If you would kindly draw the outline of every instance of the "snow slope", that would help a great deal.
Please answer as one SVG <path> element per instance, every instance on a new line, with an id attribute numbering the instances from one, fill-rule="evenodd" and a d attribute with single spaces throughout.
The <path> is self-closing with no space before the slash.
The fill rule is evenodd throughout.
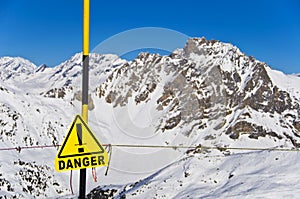
<path id="1" fill-rule="evenodd" d="M 90 197 L 107 193 L 112 190 L 116 190 L 114 194 L 115 198 L 132 198 L 271 198 L 297 198 L 299 195 L 299 179 L 295 176 L 299 176 L 299 160 L 298 153 L 288 153 L 263 151 L 261 152 L 247 152 L 237 153 L 227 156 L 212 154 L 198 154 L 185 157 L 159 170 L 146 178 L 131 184 L 117 185 L 105 185 L 101 187 L 101 191 L 95 189 L 90 193 Z"/>

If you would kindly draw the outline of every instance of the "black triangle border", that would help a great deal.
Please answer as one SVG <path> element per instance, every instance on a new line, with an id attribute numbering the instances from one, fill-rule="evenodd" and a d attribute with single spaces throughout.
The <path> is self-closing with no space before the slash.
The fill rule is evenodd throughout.
<path id="1" fill-rule="evenodd" d="M 74 120 L 66 137 L 62 146 L 61 147 L 57 157 L 60 158 L 76 157 L 81 156 L 97 154 L 101 154 L 105 151 L 102 146 L 99 142 L 97 138 L 94 135 L 90 129 L 81 117 L 80 115 L 76 115 L 75 119 Z M 62 152 L 66 144 L 74 126 L 77 120 L 78 119 L 79 119 L 88 131 L 90 135 L 91 135 L 94 140 L 98 145 L 101 150 L 102 151 L 92 152 L 84 153 L 68 155 L 61 155 Z"/>

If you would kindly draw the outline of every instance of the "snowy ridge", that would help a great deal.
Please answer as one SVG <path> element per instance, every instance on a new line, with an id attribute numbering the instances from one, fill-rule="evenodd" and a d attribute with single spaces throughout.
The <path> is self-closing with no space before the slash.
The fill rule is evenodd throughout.
<path id="1" fill-rule="evenodd" d="M 112 55 L 90 54 L 90 70 L 89 123 L 101 143 L 173 146 L 198 146 L 278 148 L 300 148 L 300 131 L 299 108 L 300 98 L 299 89 L 300 78 L 296 75 L 287 75 L 273 70 L 266 64 L 246 55 L 233 45 L 203 38 L 193 38 L 188 40 L 186 46 L 173 52 L 170 56 L 161 56 L 157 54 L 142 53 L 135 59 L 129 62 Z M 268 151 L 259 152 L 226 150 L 178 149 L 136 149 L 114 147 L 108 176 L 104 176 L 104 168 L 98 169 L 98 184 L 88 180 L 87 192 L 92 191 L 88 197 L 125 198 L 239 198 L 243 196 L 271 198 L 275 196 L 282 197 L 296 198 L 299 182 L 295 177 L 300 169 L 297 153 L 272 152 Z M 80 113 L 81 103 L 81 64 L 82 54 L 78 53 L 56 67 L 36 66 L 28 61 L 20 58 L 0 58 L 1 83 L 0 81 L 0 148 L 9 147 L 58 144 L 62 142 L 69 125 L 76 114 Z M 23 198 L 72 198 L 69 186 L 69 173 L 55 173 L 53 163 L 57 149 L 56 148 L 1 152 L 0 174 L 0 196 Z M 78 187 L 77 180 L 73 181 L 73 189 Z"/>
<path id="2" fill-rule="evenodd" d="M 1 57 L 0 60 L 0 79 L 4 81 L 13 78 L 15 78 L 15 76 L 21 76 L 20 78 L 25 78 L 29 75 L 33 73 L 36 68 L 36 65 L 25 59 L 20 57 Z M 23 74 L 24 77 L 22 77 Z"/>

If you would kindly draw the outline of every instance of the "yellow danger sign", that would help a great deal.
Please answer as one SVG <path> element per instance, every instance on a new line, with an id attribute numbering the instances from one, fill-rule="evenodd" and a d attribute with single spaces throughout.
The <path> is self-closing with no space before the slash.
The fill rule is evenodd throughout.
<path id="1" fill-rule="evenodd" d="M 74 119 L 70 128 L 69 127 L 68 133 L 62 145 L 59 150 L 57 155 L 55 159 L 55 169 L 58 171 L 74 170 L 79 169 L 96 167 L 103 166 L 108 166 L 108 155 L 106 151 L 94 135 L 88 125 L 83 120 L 80 115 L 76 115 L 75 119 Z"/>

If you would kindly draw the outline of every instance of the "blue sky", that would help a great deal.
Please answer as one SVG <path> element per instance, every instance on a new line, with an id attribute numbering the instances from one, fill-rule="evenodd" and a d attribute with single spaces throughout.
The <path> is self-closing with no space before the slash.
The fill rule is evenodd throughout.
<path id="1" fill-rule="evenodd" d="M 92 50 L 98 44 L 108 38 L 123 31 L 143 27 L 161 27 L 178 31 L 192 37 L 204 37 L 234 44 L 247 54 L 267 63 L 273 68 L 288 73 L 300 73 L 300 0 L 245 0 L 241 1 L 231 0 L 197 0 L 171 1 L 167 0 L 135 1 L 115 1 L 91 0 L 91 24 L 90 45 Z M 1 0 L 0 15 L 0 56 L 20 56 L 28 59 L 38 65 L 45 63 L 50 66 L 54 66 L 64 61 L 77 52 L 81 52 L 82 44 L 82 0 Z"/>

